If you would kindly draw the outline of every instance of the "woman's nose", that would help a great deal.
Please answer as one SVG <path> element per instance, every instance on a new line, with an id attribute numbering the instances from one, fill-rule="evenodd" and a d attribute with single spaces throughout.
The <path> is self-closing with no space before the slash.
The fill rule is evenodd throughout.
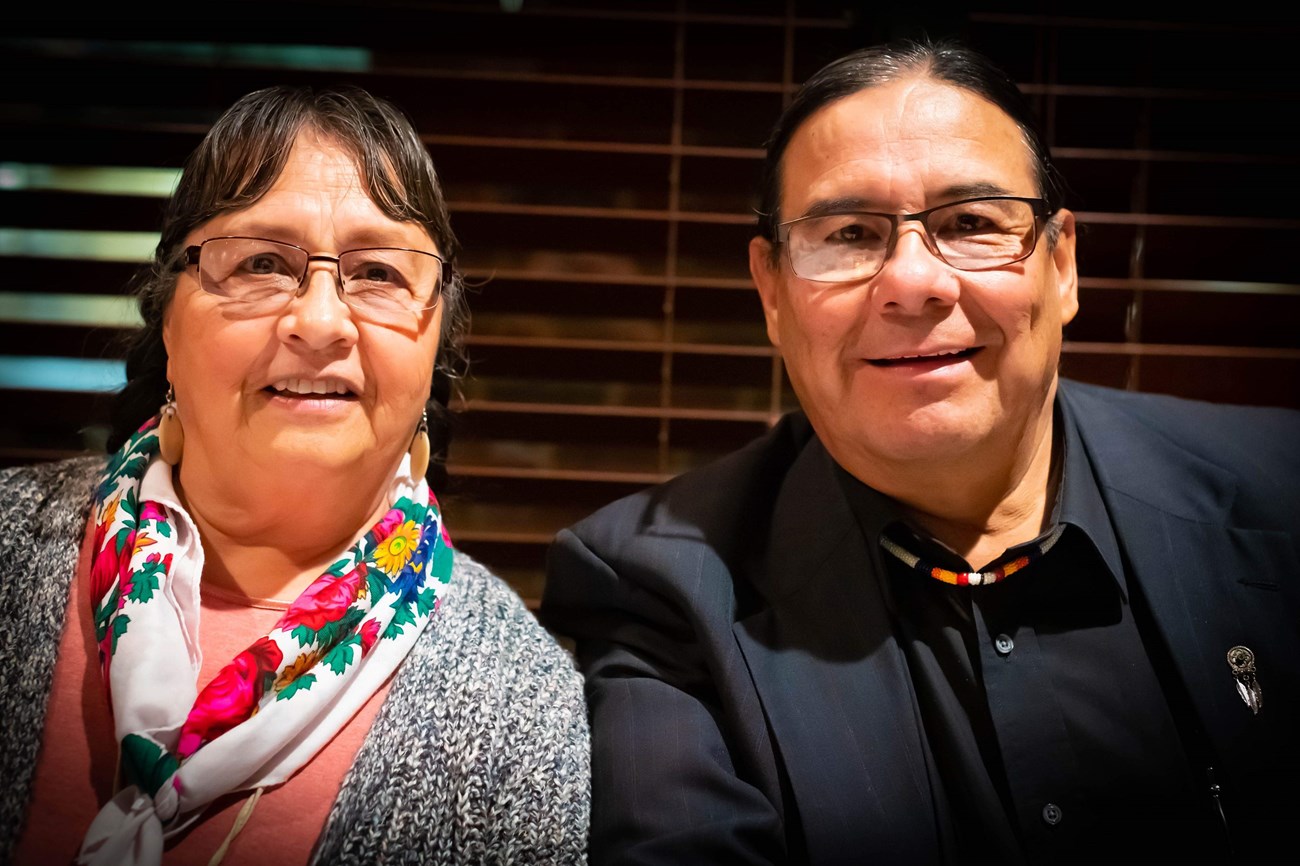
<path id="1" fill-rule="evenodd" d="M 313 350 L 323 350 L 336 344 L 348 346 L 356 340 L 358 333 L 350 308 L 343 299 L 337 266 L 327 262 L 313 262 L 298 293 L 291 301 L 280 322 L 281 338 L 288 342 L 300 343 Z"/>

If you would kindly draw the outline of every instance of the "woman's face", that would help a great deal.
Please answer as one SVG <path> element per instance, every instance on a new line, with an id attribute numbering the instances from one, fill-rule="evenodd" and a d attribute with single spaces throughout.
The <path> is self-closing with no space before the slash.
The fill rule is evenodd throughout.
<path id="1" fill-rule="evenodd" d="M 185 432 L 184 471 L 233 474 L 264 466 L 278 470 L 389 473 L 409 445 L 429 394 L 441 320 L 441 307 L 407 314 L 381 324 L 358 317 L 341 299 L 334 262 L 312 261 L 302 293 L 275 313 L 251 312 L 249 306 L 201 290 L 194 266 L 183 271 L 164 319 L 163 335 L 169 358 L 167 370 Z M 299 135 L 281 175 L 264 197 L 245 209 L 220 215 L 191 232 L 185 243 L 196 244 L 217 236 L 250 236 L 295 244 L 315 255 L 335 256 L 352 248 L 395 247 L 440 252 L 421 225 L 389 219 L 365 194 L 352 156 L 309 130 Z"/>

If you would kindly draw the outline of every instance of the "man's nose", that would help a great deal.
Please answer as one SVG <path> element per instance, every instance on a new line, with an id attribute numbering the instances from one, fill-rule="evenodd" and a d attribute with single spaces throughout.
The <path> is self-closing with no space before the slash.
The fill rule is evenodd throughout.
<path id="1" fill-rule="evenodd" d="M 904 222 L 899 227 L 895 242 L 880 270 L 872 280 L 872 302 L 880 311 L 917 315 L 929 308 L 950 306 L 956 303 L 959 294 L 960 282 L 956 274 L 931 250 L 924 227 L 919 222 Z"/>

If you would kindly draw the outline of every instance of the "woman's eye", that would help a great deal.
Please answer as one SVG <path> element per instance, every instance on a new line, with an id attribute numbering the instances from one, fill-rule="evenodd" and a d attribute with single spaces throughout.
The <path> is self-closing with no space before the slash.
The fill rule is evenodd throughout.
<path id="1" fill-rule="evenodd" d="M 359 279 L 369 282 L 386 283 L 394 281 L 394 273 L 389 269 L 380 265 L 369 265 L 362 269 L 358 275 Z"/>
<path id="2" fill-rule="evenodd" d="M 404 286 L 405 278 L 402 272 L 391 264 L 383 261 L 369 261 L 354 265 L 348 262 L 346 281 L 358 289 L 367 288 L 394 288 Z"/>
<path id="3" fill-rule="evenodd" d="M 251 256 L 243 262 L 241 269 L 247 273 L 257 275 L 268 275 L 285 272 L 282 260 L 277 256 L 269 254 Z"/>

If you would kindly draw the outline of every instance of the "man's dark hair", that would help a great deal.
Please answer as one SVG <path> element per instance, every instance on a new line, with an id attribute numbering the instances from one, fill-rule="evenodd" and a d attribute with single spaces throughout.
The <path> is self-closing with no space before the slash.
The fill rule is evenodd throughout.
<path id="1" fill-rule="evenodd" d="M 137 299 L 144 327 L 131 336 L 126 358 L 126 385 L 114 400 L 108 450 L 116 450 L 141 424 L 156 413 L 165 399 L 167 354 L 162 337 L 163 314 L 174 295 L 187 234 L 214 217 L 252 205 L 268 192 L 283 171 L 298 133 L 311 129 L 355 158 L 364 191 L 383 213 L 395 220 L 417 222 L 426 229 L 446 263 L 441 295 L 442 329 L 428 409 L 433 454 L 444 455 L 448 439 L 450 382 L 464 367 L 462 344 L 468 318 L 463 286 L 456 264 L 459 250 L 433 163 L 410 120 L 397 107 L 358 88 L 319 89 L 279 86 L 247 93 L 220 116 L 185 164 L 177 187 L 165 210 L 160 239 L 152 260 L 134 275 L 129 290 Z M 430 475 L 441 481 L 441 462 L 434 460 Z"/>
<path id="2" fill-rule="evenodd" d="M 787 109 L 777 121 L 767 141 L 760 183 L 759 234 L 772 244 L 775 256 L 780 205 L 782 159 L 792 137 L 808 118 L 823 107 L 851 94 L 917 74 L 972 92 L 1002 109 L 1020 128 L 1035 165 L 1040 195 L 1046 199 L 1053 214 L 1063 203 L 1063 182 L 1050 160 L 1049 151 L 1033 109 L 1012 79 L 983 55 L 955 41 L 906 40 L 863 48 L 836 60 L 819 70 L 800 87 Z M 1048 223 L 1047 238 L 1054 245 L 1059 228 L 1054 221 Z"/>

